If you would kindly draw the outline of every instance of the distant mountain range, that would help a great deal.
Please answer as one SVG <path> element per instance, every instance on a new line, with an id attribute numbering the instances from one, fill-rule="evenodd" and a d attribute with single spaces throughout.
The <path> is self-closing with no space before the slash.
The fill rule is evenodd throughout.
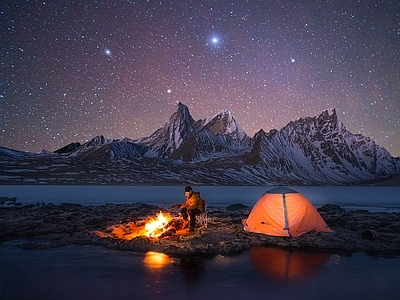
<path id="1" fill-rule="evenodd" d="M 314 117 L 307 117 L 291 122 L 281 129 L 267 132 L 261 130 L 250 138 L 237 123 L 230 110 L 224 109 L 211 118 L 195 121 L 184 104 L 179 103 L 176 110 L 165 125 L 149 136 L 135 140 L 128 139 L 116 140 L 98 136 L 83 144 L 75 142 L 53 152 L 28 153 L 0 147 L 0 183 L 77 184 L 183 184 L 226 185 L 336 185 L 365 184 L 384 180 L 400 174 L 400 159 L 392 157 L 388 151 L 367 137 L 350 133 L 339 119 L 334 109 L 326 110 Z"/>

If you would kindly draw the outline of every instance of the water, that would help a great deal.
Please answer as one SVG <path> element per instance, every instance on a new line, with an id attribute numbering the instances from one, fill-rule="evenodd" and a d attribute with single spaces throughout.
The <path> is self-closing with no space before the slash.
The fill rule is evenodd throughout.
<path id="1" fill-rule="evenodd" d="M 399 299 L 400 258 L 371 257 L 360 252 L 350 257 L 334 254 L 317 254 L 290 252 L 274 249 L 255 248 L 255 253 L 248 251 L 236 256 L 225 256 L 221 255 L 211 258 L 198 257 L 180 258 L 169 257 L 163 254 L 151 253 L 144 254 L 109 250 L 96 246 L 70 246 L 49 250 L 24 250 L 14 247 L 11 242 L 0 246 L 0 299 L 12 299 L 165 299 L 331 299 Z"/>
<path id="2" fill-rule="evenodd" d="M 207 258 L 196 256 L 184 259 L 153 253 L 118 252 L 95 246 L 71 246 L 47 250 L 23 250 L 15 247 L 14 242 L 0 243 L 0 299 L 227 299 L 400 299 L 400 257 L 369 256 L 364 253 L 355 253 L 351 257 L 334 254 L 314 254 L 263 248 L 254 248 L 239 255 Z M 17 197 L 20 203 L 30 203 L 40 201 L 57 204 L 64 202 L 97 205 L 108 203 L 120 203 L 143 202 L 162 206 L 183 202 L 183 187 L 175 186 L 162 187 L 146 186 L 0 186 L 0 196 Z M 292 187 L 307 197 L 317 207 L 327 203 L 337 204 L 347 209 L 367 209 L 371 211 L 400 211 L 400 187 Z M 226 206 L 237 202 L 252 206 L 264 192 L 273 187 L 215 187 L 203 186 L 193 188 L 201 192 L 209 206 Z"/>
<path id="3" fill-rule="evenodd" d="M 118 204 L 123 203 L 142 202 L 161 206 L 184 202 L 183 186 L 178 186 L 60 186 L 18 185 L 2 185 L 0 189 L 0 196 L 17 197 L 17 201 L 23 203 L 34 203 L 41 200 L 47 203 L 78 203 L 88 205 L 98 205 L 108 203 Z M 362 186 L 339 187 L 335 186 L 319 187 L 300 186 L 298 187 L 290 187 L 301 193 L 311 201 L 317 208 L 327 203 L 337 204 L 346 209 L 366 209 L 372 211 L 400 211 L 400 187 L 384 187 Z M 264 192 L 274 187 L 256 186 L 235 186 L 231 187 L 215 186 L 192 187 L 196 191 L 200 191 L 208 206 L 226 206 L 230 204 L 239 203 L 252 207 Z"/>

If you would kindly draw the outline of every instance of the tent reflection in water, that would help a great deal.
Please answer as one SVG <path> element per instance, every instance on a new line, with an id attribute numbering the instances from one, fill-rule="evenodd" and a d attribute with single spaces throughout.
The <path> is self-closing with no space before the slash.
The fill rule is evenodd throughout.
<path id="1" fill-rule="evenodd" d="M 250 259 L 260 273 L 273 280 L 296 279 L 307 279 L 317 275 L 321 267 L 327 262 L 328 254 L 324 253 L 310 253 L 299 251 L 293 251 L 293 252 L 281 249 L 258 247 L 252 247 L 248 253 Z"/>
<path id="2" fill-rule="evenodd" d="M 263 194 L 254 206 L 249 214 L 248 219 L 244 220 L 244 230 L 252 232 L 275 236 L 283 236 L 298 237 L 308 232 L 313 230 L 321 232 L 332 232 L 310 201 L 301 194 L 294 190 L 286 187 L 278 187 L 270 190 Z"/>

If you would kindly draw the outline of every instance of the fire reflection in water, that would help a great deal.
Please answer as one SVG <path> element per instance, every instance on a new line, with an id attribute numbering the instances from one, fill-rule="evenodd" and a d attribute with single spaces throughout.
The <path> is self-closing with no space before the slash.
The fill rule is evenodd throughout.
<path id="1" fill-rule="evenodd" d="M 162 253 L 155 252 L 149 251 L 151 252 L 147 252 L 144 258 L 144 264 L 147 268 L 152 269 L 160 269 L 172 263 L 173 263 L 173 261 L 169 256 Z"/>

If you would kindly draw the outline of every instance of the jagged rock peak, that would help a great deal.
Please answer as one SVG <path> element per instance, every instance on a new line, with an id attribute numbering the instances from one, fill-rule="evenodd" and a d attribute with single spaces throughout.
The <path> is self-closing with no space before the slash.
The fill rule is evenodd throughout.
<path id="1" fill-rule="evenodd" d="M 216 114 L 211 118 L 205 120 L 203 128 L 207 128 L 215 134 L 220 134 L 222 135 L 227 134 L 232 135 L 236 135 L 240 138 L 243 138 L 247 136 L 243 129 L 240 127 L 233 116 L 232 112 L 228 108 L 224 108 Z"/>
<path id="2" fill-rule="evenodd" d="M 174 121 L 177 117 L 183 120 L 188 120 L 192 122 L 194 121 L 191 115 L 190 114 L 189 110 L 187 106 L 180 102 L 179 101 L 177 108 L 177 109 L 173 115 L 172 114 L 171 119 L 174 119 Z"/>
<path id="3" fill-rule="evenodd" d="M 309 121 L 326 122 L 327 120 L 336 121 L 338 120 L 335 108 L 330 108 L 322 111 L 317 115 L 313 117 L 309 116 L 304 116 L 300 118 L 297 120 L 290 121 L 289 124 L 292 124 L 298 122 L 307 122 Z"/>
<path id="4" fill-rule="evenodd" d="M 309 129 L 316 129 L 321 130 L 325 132 L 331 131 L 337 132 L 341 132 L 343 133 L 347 131 L 347 129 L 343 123 L 339 119 L 336 112 L 335 108 L 331 108 L 321 111 L 317 116 L 313 117 L 303 117 L 295 121 L 289 122 L 287 126 L 283 127 L 280 131 L 285 131 L 289 127 L 294 126 L 297 128 L 302 128 L 309 127 Z"/>
<path id="5" fill-rule="evenodd" d="M 322 119 L 326 120 L 328 119 L 333 121 L 337 121 L 338 119 L 337 114 L 335 108 L 331 108 L 324 110 L 317 116 L 316 117 L 317 120 L 321 120 Z"/>
<path id="6" fill-rule="evenodd" d="M 190 114 L 188 107 L 180 102 L 179 102 L 176 110 L 171 116 L 169 120 L 165 125 L 164 127 L 169 129 L 170 132 L 177 131 L 188 131 L 192 130 L 192 126 L 195 121 L 194 120 Z"/>
<path id="7" fill-rule="evenodd" d="M 320 112 L 319 116 L 324 115 L 328 114 L 326 115 L 330 116 L 336 116 L 336 109 L 334 108 L 329 108 L 327 109 L 326 109 Z"/>
<path id="8" fill-rule="evenodd" d="M 88 146 L 101 145 L 110 143 L 114 141 L 113 139 L 106 138 L 102 135 L 95 137 L 85 144 Z"/>
<path id="9" fill-rule="evenodd" d="M 44 149 L 42 149 L 42 150 L 38 152 L 38 154 L 42 154 L 47 155 L 51 154 L 54 152 Z"/>
<path id="10" fill-rule="evenodd" d="M 149 137 L 141 138 L 135 141 L 139 145 L 150 147 L 155 156 L 163 157 L 163 158 L 167 157 L 177 149 L 193 132 L 193 127 L 194 121 L 189 112 L 189 108 L 180 102 L 179 102 L 176 110 L 171 116 L 169 120 L 166 124 L 151 135 Z"/>
<path id="11" fill-rule="evenodd" d="M 347 131 L 347 129 L 343 122 L 338 118 L 335 108 L 331 108 L 323 111 L 316 117 L 317 122 L 321 124 L 326 123 L 330 123 L 333 130 L 333 127 L 337 129 L 339 131 L 337 132 L 342 132 L 342 133 Z"/>
<path id="12" fill-rule="evenodd" d="M 177 131 L 175 130 L 182 131 L 190 131 L 192 126 L 195 121 L 194 120 L 190 114 L 188 107 L 180 102 L 179 102 L 176 110 L 171 116 L 169 120 L 164 126 L 165 128 L 169 128 L 170 131 Z"/>
<path id="13" fill-rule="evenodd" d="M 54 153 L 62 154 L 63 153 L 69 153 L 75 150 L 82 145 L 78 142 L 73 142 L 59 149 L 54 151 Z"/>

